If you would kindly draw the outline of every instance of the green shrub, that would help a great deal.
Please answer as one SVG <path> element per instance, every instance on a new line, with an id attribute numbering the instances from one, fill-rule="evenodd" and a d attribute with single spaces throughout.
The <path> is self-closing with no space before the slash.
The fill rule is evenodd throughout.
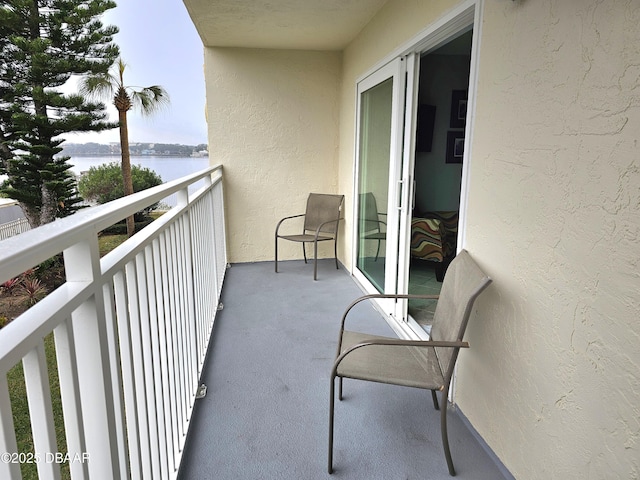
<path id="1" fill-rule="evenodd" d="M 121 165 L 116 162 L 105 164 L 95 167 L 91 167 L 88 172 L 84 174 L 78 183 L 78 189 L 81 196 L 86 200 L 95 202 L 102 204 L 115 200 L 124 196 L 123 179 Z M 148 168 L 144 168 L 138 165 L 132 165 L 131 169 L 134 193 L 162 184 L 162 178 L 156 173 Z M 139 221 L 143 217 L 156 208 L 158 204 L 156 203 L 146 208 L 137 215 Z"/>

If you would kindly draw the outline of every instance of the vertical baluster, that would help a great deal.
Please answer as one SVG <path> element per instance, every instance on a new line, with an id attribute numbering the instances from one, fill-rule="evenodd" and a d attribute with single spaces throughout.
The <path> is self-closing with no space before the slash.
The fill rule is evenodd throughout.
<path id="1" fill-rule="evenodd" d="M 160 331 L 157 304 L 159 300 L 157 294 L 157 283 L 153 253 L 153 246 L 150 244 L 145 247 L 144 254 L 145 258 L 147 291 L 150 345 L 151 345 L 150 362 L 153 367 L 153 383 L 148 386 L 150 390 L 149 395 L 153 400 L 157 411 L 154 418 L 157 423 L 156 443 L 152 450 L 157 458 L 160 478 L 170 478 L 167 453 L 167 435 L 165 423 L 165 407 L 168 405 L 164 403 L 163 369 L 163 363 L 160 356 Z"/>
<path id="2" fill-rule="evenodd" d="M 39 478 L 50 479 L 60 479 L 60 464 L 53 461 L 47 461 L 47 455 L 55 454 L 58 450 L 57 445 L 47 365 L 44 342 L 41 340 L 23 359 L 23 364 L 26 389 L 35 451 L 37 462 L 37 467 Z"/>
<path id="3" fill-rule="evenodd" d="M 139 432 L 139 427 L 134 375 L 134 359 L 131 342 L 129 311 L 128 307 L 129 301 L 124 273 L 119 270 L 114 276 L 114 288 L 116 303 L 117 324 L 120 348 L 121 369 L 123 381 L 124 399 L 126 418 L 126 427 L 128 443 L 131 478 L 142 478 L 142 463 Z"/>
<path id="4" fill-rule="evenodd" d="M 185 304 L 187 339 L 187 358 L 188 390 L 189 412 L 193 408 L 193 404 L 198 386 L 198 380 L 197 335 L 195 309 L 194 288 L 194 282 L 193 278 L 194 272 L 193 262 L 196 261 L 196 254 L 192 251 L 191 232 L 192 219 L 191 218 L 191 209 L 189 203 L 188 189 L 184 189 L 178 193 L 178 205 L 183 206 L 185 209 L 182 216 L 181 235 L 183 275 L 184 281 L 183 289 L 185 293 L 184 297 L 186 300 Z"/>
<path id="5" fill-rule="evenodd" d="M 93 478 L 119 478 L 119 472 L 116 467 L 118 463 L 117 439 L 115 435 L 115 414 L 113 408 L 113 394 L 104 313 L 104 301 L 101 288 L 96 288 L 92 296 L 73 312 L 72 317 L 73 336 L 78 340 L 75 345 L 81 403 L 87 452 L 90 458 L 88 463 L 89 475 Z M 64 250 L 64 260 L 67 282 L 98 282 L 101 274 L 100 270 L 97 234 L 93 234 L 86 239 Z"/>
<path id="6" fill-rule="evenodd" d="M 169 295 L 171 303 L 171 317 L 173 361 L 175 389 L 175 393 L 174 400 L 176 404 L 178 445 L 182 444 L 183 438 L 186 433 L 184 429 L 184 420 L 185 414 L 182 400 L 183 396 L 182 353 L 182 328 L 181 330 L 182 319 L 180 310 L 179 295 L 175 249 L 175 226 L 171 224 L 167 233 L 167 254 Z"/>
<path id="7" fill-rule="evenodd" d="M 179 445 L 180 443 L 178 395 L 178 384 L 176 372 L 176 362 L 175 358 L 176 336 L 174 330 L 174 322 L 175 318 L 172 294 L 172 283 L 170 265 L 170 250 L 168 238 L 168 230 L 165 230 L 159 238 L 159 247 L 163 281 L 162 283 L 164 306 L 164 319 L 166 331 L 167 345 L 167 370 L 171 415 L 171 429 L 173 442 L 173 464 L 177 466 L 179 459 Z"/>
<path id="8" fill-rule="evenodd" d="M 144 250 L 137 254 L 135 259 L 136 281 L 138 290 L 139 321 L 141 356 L 144 376 L 143 377 L 147 415 L 145 421 L 148 425 L 150 463 L 152 471 L 152 478 L 162 478 L 161 472 L 158 436 L 158 420 L 155 396 L 155 365 L 153 358 L 151 332 L 151 311 L 149 303 L 149 295 L 154 289 L 148 285 L 147 268 L 152 266 L 146 264 Z"/>
<path id="9" fill-rule="evenodd" d="M 75 341 L 72 328 L 70 328 L 70 319 L 63 322 L 54 329 L 54 333 L 60 390 L 68 453 L 72 455 L 81 455 L 86 452 L 84 426 L 82 422 L 81 407 L 79 392 L 80 388 L 78 379 L 77 366 L 75 355 Z M 88 462 L 70 462 L 70 472 L 74 480 L 88 478 Z"/>
<path id="10" fill-rule="evenodd" d="M 0 454 L 8 454 L 17 453 L 17 444 L 15 434 L 15 430 L 7 379 L 6 372 L 2 371 L 0 373 Z M 10 462 L 11 458 L 3 458 L 0 462 L 0 478 L 9 480 L 20 479 L 21 475 L 19 463 L 15 462 Z"/>
<path id="11" fill-rule="evenodd" d="M 145 386 L 145 371 L 141 330 L 140 302 L 138 292 L 138 276 L 135 261 L 130 261 L 125 265 L 127 294 L 129 298 L 129 326 L 134 378 L 134 388 L 136 403 L 139 441 L 143 478 L 153 478 L 150 451 L 150 438 L 147 403 L 147 394 Z"/>
<path id="12" fill-rule="evenodd" d="M 115 300 L 115 293 L 113 285 L 113 278 L 111 281 L 104 284 L 103 289 L 104 305 L 107 336 L 109 348 L 109 356 L 112 374 L 113 396 L 115 419 L 115 424 L 120 474 L 122 478 L 130 478 L 127 448 L 127 432 L 125 426 L 125 407 L 123 401 L 124 395 L 123 390 L 120 349 L 118 338 L 118 333 Z"/>

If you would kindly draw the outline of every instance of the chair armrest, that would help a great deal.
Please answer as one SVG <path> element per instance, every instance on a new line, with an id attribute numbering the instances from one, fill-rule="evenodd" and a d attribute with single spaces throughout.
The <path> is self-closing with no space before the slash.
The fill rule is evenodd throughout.
<path id="1" fill-rule="evenodd" d="M 344 358 L 354 351 L 361 348 L 379 345 L 390 346 L 413 347 L 427 347 L 450 348 L 469 348 L 470 346 L 468 342 L 464 341 L 444 341 L 422 340 L 410 340 L 378 338 L 353 345 L 339 355 L 334 363 L 332 375 L 335 375 L 340 364 Z"/>
<path id="2" fill-rule="evenodd" d="M 449 341 L 427 340 L 411 340 L 378 338 L 356 344 L 349 348 L 346 352 L 359 348 L 374 345 L 397 346 L 422 347 L 455 348 L 470 348 L 469 342 L 465 341 Z"/>
<path id="3" fill-rule="evenodd" d="M 346 309 L 341 320 L 341 326 L 340 331 L 343 331 L 347 316 L 352 309 L 354 307 L 361 302 L 366 300 L 377 299 L 428 299 L 437 300 L 439 297 L 439 295 L 429 295 L 407 294 L 369 294 L 360 297 L 354 300 Z"/>
<path id="4" fill-rule="evenodd" d="M 337 233 L 337 225 L 340 220 L 343 220 L 343 218 L 339 218 L 335 220 L 331 220 L 324 222 L 318 226 L 315 232 L 315 237 L 317 238 L 319 235 L 323 226 L 332 223 L 336 222 L 336 235 Z"/>
<path id="5" fill-rule="evenodd" d="M 302 217 L 303 217 L 307 214 L 297 214 L 299 215 L 295 215 L 282 218 L 277 224 L 275 232 L 276 236 L 278 235 L 278 232 L 281 225 L 285 220 Z"/>

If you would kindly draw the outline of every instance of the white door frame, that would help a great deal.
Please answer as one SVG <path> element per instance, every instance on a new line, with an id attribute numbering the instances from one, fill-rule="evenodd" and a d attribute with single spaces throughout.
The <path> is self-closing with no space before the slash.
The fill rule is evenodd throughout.
<path id="1" fill-rule="evenodd" d="M 357 98 L 356 157 L 354 183 L 354 222 L 358 223 L 359 213 L 359 187 L 361 150 L 362 118 L 362 94 L 374 87 L 389 79 L 393 79 L 391 129 L 390 134 L 390 170 L 399 171 L 402 162 L 404 106 L 405 76 L 406 66 L 404 58 L 395 58 L 362 80 L 357 85 Z M 397 174 L 389 175 L 387 205 L 384 205 L 387 215 L 387 237 L 385 243 L 385 258 L 390 258 L 394 262 L 385 267 L 385 273 L 384 292 L 396 291 L 397 267 L 397 248 L 399 237 L 399 230 L 397 226 L 400 218 L 400 213 L 396 207 L 400 191 L 399 185 L 395 180 Z M 358 268 L 358 234 L 359 228 L 356 226 L 352 240 L 353 258 L 352 272 L 357 281 L 361 283 L 368 293 L 377 293 L 377 289 Z M 378 307 L 387 315 L 392 315 L 395 311 L 395 302 L 388 300 L 381 300 Z"/>

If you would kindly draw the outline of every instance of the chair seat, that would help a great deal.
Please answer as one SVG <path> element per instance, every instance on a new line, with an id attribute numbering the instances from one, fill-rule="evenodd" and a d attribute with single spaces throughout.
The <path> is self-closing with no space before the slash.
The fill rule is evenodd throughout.
<path id="1" fill-rule="evenodd" d="M 364 235 L 363 239 L 374 240 L 386 240 L 386 232 L 377 232 L 373 233 Z"/>
<path id="2" fill-rule="evenodd" d="M 444 379 L 433 347 L 415 347 L 401 346 L 373 345 L 359 348 L 347 355 L 338 367 L 337 376 L 426 389 L 439 390 L 444 387 Z M 389 339 L 389 338 L 344 330 L 342 339 L 341 353 L 357 344 L 377 339 Z"/>
<path id="3" fill-rule="evenodd" d="M 316 238 L 315 235 L 309 234 L 300 234 L 296 235 L 278 235 L 278 238 L 282 238 L 290 241 L 299 242 L 314 242 Z M 318 241 L 331 240 L 335 238 L 331 236 L 327 236 L 319 235 L 317 238 Z"/>

